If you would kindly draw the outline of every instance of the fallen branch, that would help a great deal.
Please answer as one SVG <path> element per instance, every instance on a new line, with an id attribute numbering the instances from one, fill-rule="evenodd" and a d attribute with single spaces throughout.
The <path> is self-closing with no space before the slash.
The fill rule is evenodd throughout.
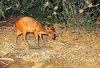
<path id="1" fill-rule="evenodd" d="M 13 61 L 15 60 L 11 58 L 0 58 L 0 60 L 4 60 Z"/>

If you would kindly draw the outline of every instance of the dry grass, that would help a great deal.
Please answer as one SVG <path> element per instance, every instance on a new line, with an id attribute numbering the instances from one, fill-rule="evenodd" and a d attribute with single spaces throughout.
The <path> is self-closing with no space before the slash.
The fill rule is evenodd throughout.
<path id="1" fill-rule="evenodd" d="M 15 32 L 14 28 L 10 26 L 11 27 L 1 27 L 0 30 L 0 57 L 3 58 L 10 58 L 15 60 L 14 62 L 7 60 L 1 60 L 0 63 L 1 68 L 100 68 L 100 32 L 98 30 L 87 32 L 85 30 L 75 29 L 74 30 L 72 29 L 65 30 L 60 28 L 61 25 L 57 24 L 54 25 L 56 29 L 57 36 L 56 40 L 53 40 L 47 36 L 44 37 L 44 41 L 42 42 L 41 43 L 41 48 L 40 50 L 36 49 L 29 49 L 27 48 L 25 43 L 22 39 L 22 37 L 21 35 L 18 39 L 18 44 L 17 46 L 14 42 L 14 36 Z M 33 35 L 34 34 L 28 34 L 27 39 L 28 37 L 28 42 L 32 45 L 30 46 L 35 46 L 35 39 Z"/>

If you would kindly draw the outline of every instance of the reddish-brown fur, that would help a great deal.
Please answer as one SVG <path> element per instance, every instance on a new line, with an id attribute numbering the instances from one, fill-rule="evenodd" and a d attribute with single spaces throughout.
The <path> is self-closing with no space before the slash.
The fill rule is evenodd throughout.
<path id="1" fill-rule="evenodd" d="M 27 42 L 28 46 L 29 44 L 26 39 L 26 34 L 27 32 L 31 32 L 34 33 L 35 36 L 37 40 L 37 44 L 39 47 L 39 37 L 42 38 L 42 34 L 46 34 L 50 36 L 54 39 L 55 37 L 54 31 L 55 33 L 55 31 L 52 25 L 51 24 L 47 25 L 46 29 L 41 23 L 30 17 L 23 17 L 21 18 L 14 23 L 14 26 L 17 30 L 17 32 L 15 36 L 15 43 L 17 40 L 18 35 L 20 35 L 22 33 L 24 41 Z"/>

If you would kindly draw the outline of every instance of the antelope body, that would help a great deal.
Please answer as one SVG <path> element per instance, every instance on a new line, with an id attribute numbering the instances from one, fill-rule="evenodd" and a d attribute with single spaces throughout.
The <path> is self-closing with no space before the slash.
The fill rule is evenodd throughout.
<path id="1" fill-rule="evenodd" d="M 39 22 L 33 18 L 29 17 L 23 17 L 21 18 L 14 23 L 14 26 L 17 30 L 17 32 L 15 36 L 15 42 L 18 43 L 16 42 L 17 40 L 18 35 L 22 34 L 23 36 L 24 41 L 29 45 L 28 41 L 27 43 L 26 34 L 27 32 L 31 32 L 34 33 L 35 36 L 37 41 L 37 45 L 39 46 L 39 37 L 42 38 L 42 34 L 46 34 L 53 38 L 54 40 L 55 38 L 55 34 L 54 33 L 55 31 L 53 25 L 49 24 L 45 27 L 46 26 L 44 26 Z"/>

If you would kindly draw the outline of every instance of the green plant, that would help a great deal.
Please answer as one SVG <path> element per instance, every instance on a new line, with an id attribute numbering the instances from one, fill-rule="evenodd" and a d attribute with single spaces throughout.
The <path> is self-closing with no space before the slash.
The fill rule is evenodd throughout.
<path id="1" fill-rule="evenodd" d="M 48 9 L 49 8 L 45 6 L 46 1 L 44 0 L 4 0 L 2 1 L 6 9 L 5 11 L 7 11 L 4 13 L 8 14 L 9 12 L 10 16 L 18 15 L 19 14 L 27 16 L 31 16 L 40 21 L 44 21 L 44 22 L 48 21 L 54 23 L 58 20 L 57 19 L 53 14 L 52 16 L 52 10 Z"/>
<path id="2" fill-rule="evenodd" d="M 60 0 L 52 1 L 54 0 L 49 0 L 48 3 L 50 1 L 52 3 L 49 5 L 53 6 L 49 8 L 55 9 L 55 10 L 52 10 L 52 12 L 56 12 L 55 16 L 58 20 L 59 21 L 64 22 L 66 26 L 70 26 L 69 27 L 73 25 L 74 26 L 81 27 L 79 26 L 83 27 L 82 26 L 86 28 L 87 29 L 93 27 L 96 20 L 100 14 L 99 15 L 100 11 L 100 7 L 99 2 L 91 0 L 85 0 L 87 1 L 83 0 Z M 57 6 L 59 8 L 56 9 L 54 8 Z M 96 4 L 93 3 L 96 2 Z"/>
<path id="3" fill-rule="evenodd" d="M 2 16 L 5 20 L 6 18 L 4 12 L 5 14 L 5 8 L 3 4 L 2 5 L 2 1 L 0 1 L 0 18 Z"/>
<path id="4" fill-rule="evenodd" d="M 0 2 L 0 6 L 1 4 L 0 11 L 0 15 L 1 15 L 5 18 L 7 16 L 12 16 L 20 14 L 23 15 L 27 16 L 31 16 L 36 19 L 40 21 L 41 22 L 45 22 L 47 21 L 53 23 L 63 22 L 64 24 L 65 29 L 67 27 L 75 26 L 78 27 L 82 28 L 80 27 L 88 28 L 86 29 L 93 27 L 96 20 L 100 15 L 100 3 L 99 5 L 100 1 L 98 0 L 3 0 L 1 1 Z"/>

